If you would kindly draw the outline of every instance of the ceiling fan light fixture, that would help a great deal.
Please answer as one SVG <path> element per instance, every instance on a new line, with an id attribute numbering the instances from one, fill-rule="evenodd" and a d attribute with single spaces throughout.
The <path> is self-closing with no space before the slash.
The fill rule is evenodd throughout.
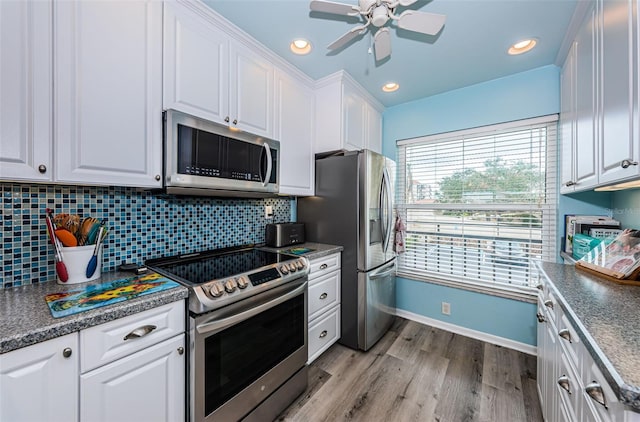
<path id="1" fill-rule="evenodd" d="M 508 50 L 508 54 L 513 55 L 522 54 L 531 50 L 537 45 L 537 41 L 534 37 L 529 39 L 522 40 L 517 42 L 510 46 Z"/>
<path id="2" fill-rule="evenodd" d="M 385 92 L 393 92 L 398 90 L 399 88 L 399 84 L 395 82 L 390 82 L 383 85 L 382 90 Z"/>
<path id="3" fill-rule="evenodd" d="M 389 18 L 389 12 L 386 5 L 380 5 L 375 8 L 372 13 L 372 24 L 377 27 L 381 27 L 381 26 L 385 25 Z"/>
<path id="4" fill-rule="evenodd" d="M 291 51 L 295 54 L 302 55 L 304 55 L 308 54 L 311 50 L 311 44 L 308 40 L 301 38 L 297 38 L 299 39 L 295 39 L 291 42 L 290 47 Z"/>

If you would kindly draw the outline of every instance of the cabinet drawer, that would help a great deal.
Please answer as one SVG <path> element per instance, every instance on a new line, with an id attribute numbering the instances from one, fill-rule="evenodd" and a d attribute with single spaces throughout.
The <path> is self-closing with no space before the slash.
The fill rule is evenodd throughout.
<path id="1" fill-rule="evenodd" d="M 578 375 L 578 376 L 582 377 L 584 373 L 582 365 L 582 358 L 585 354 L 586 350 L 583 351 L 583 345 L 576 331 L 568 320 L 566 315 L 562 312 L 560 312 L 560 317 L 557 324 L 559 341 L 561 345 L 561 349 L 567 357 L 569 362 L 573 367 Z"/>
<path id="2" fill-rule="evenodd" d="M 81 373 L 83 373 L 167 339 L 185 331 L 185 314 L 184 301 L 178 301 L 83 330 L 80 333 L 81 351 Z"/>
<path id="3" fill-rule="evenodd" d="M 339 305 L 320 316 L 317 320 L 310 324 L 308 336 L 308 354 L 309 356 L 308 363 L 312 362 L 334 343 L 340 338 L 340 306 Z"/>
<path id="4" fill-rule="evenodd" d="M 581 405 L 580 404 L 580 396 L 581 384 L 579 379 L 567 361 L 565 354 L 561 354 L 560 359 L 559 374 L 555 380 L 556 384 L 557 392 L 559 396 L 559 404 L 564 406 L 570 421 L 578 421 L 579 419 Z M 568 391 L 562 387 L 563 385 L 567 387 Z"/>
<path id="5" fill-rule="evenodd" d="M 308 307 L 309 321 L 311 322 L 313 319 L 340 302 L 340 271 L 335 271 L 325 275 L 322 275 L 314 280 L 312 286 L 311 284 L 308 290 Z"/>
<path id="6" fill-rule="evenodd" d="M 335 270 L 340 268 L 341 262 L 341 253 L 337 253 L 328 256 L 316 259 L 310 260 L 309 284 L 311 285 L 313 281 L 312 280 L 321 275 Z"/>

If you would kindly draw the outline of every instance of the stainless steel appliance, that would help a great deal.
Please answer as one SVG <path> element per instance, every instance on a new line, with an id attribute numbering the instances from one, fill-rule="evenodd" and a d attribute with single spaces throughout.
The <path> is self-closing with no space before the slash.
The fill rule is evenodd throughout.
<path id="1" fill-rule="evenodd" d="M 275 196 L 279 189 L 279 142 L 240 131 L 232 131 L 227 127 L 173 110 L 167 110 L 164 114 L 164 147 L 165 171 L 164 186 L 167 193 L 212 196 L 231 196 L 260 197 Z"/>
<path id="2" fill-rule="evenodd" d="M 341 343 L 355 349 L 367 350 L 375 344 L 391 325 L 395 312 L 395 254 L 393 250 L 393 198 L 395 171 L 395 163 L 386 157 L 368 150 L 343 152 L 316 159 L 316 178 L 315 187 L 316 197 L 298 198 L 297 220 L 305 223 L 307 240 L 343 246 L 341 278 Z"/>
<path id="3" fill-rule="evenodd" d="M 267 246 L 275 247 L 277 248 L 292 245 L 303 243 L 305 242 L 305 228 L 303 223 L 290 223 L 285 223 L 267 224 L 265 230 L 265 242 Z"/>
<path id="4" fill-rule="evenodd" d="M 146 263 L 150 268 L 189 287 L 189 355 L 188 404 L 191 422 L 230 421 L 259 421 L 272 420 L 306 389 L 308 344 L 307 333 L 307 279 L 309 264 L 306 258 L 275 253 L 248 246 L 150 260 Z"/>

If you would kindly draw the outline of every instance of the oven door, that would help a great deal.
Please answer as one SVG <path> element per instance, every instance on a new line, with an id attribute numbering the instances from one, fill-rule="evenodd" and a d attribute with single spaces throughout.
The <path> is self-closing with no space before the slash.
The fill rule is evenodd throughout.
<path id="1" fill-rule="evenodd" d="M 234 421 L 243 418 L 293 375 L 306 365 L 308 351 L 307 346 L 307 281 L 305 277 L 229 306 L 191 319 L 191 337 L 194 341 L 191 353 L 191 419 L 196 422 L 209 421 Z"/>

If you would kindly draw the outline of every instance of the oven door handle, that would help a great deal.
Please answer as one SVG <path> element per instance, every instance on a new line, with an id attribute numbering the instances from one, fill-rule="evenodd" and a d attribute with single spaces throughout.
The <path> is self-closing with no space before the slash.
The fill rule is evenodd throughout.
<path id="1" fill-rule="evenodd" d="M 210 321 L 201 323 L 195 327 L 199 334 L 203 334 L 215 331 L 219 331 L 250 318 L 264 311 L 283 303 L 292 298 L 304 293 L 307 287 L 307 283 L 306 282 L 290 291 L 274 299 L 240 312 L 228 317 L 220 319 L 213 317 Z"/>

